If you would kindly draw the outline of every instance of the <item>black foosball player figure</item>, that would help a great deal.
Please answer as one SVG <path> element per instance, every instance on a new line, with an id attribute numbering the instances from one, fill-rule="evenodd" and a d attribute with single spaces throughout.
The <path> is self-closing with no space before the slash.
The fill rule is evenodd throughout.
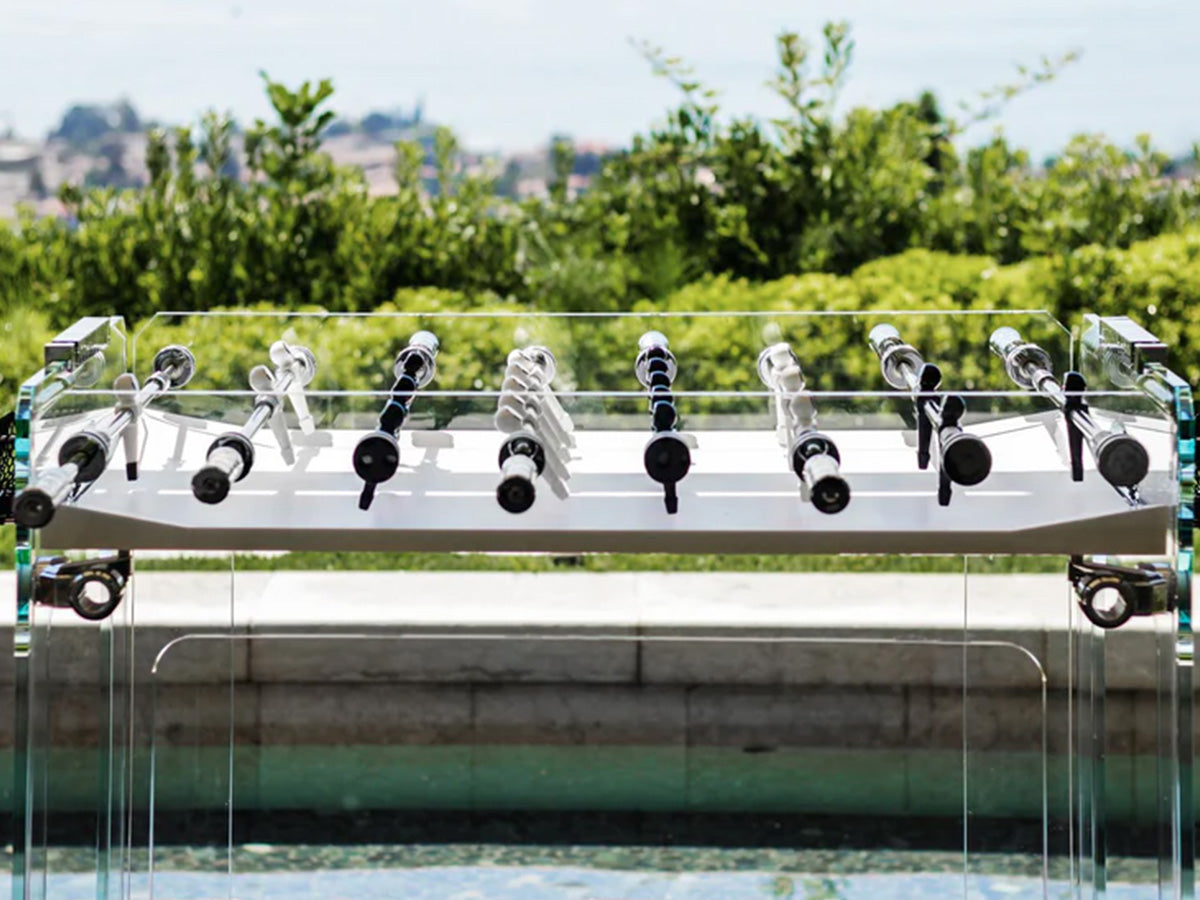
<path id="1" fill-rule="evenodd" d="M 941 506 L 950 504 L 953 483 L 968 486 L 979 484 L 990 474 L 992 463 L 991 453 L 981 438 L 965 431 L 960 423 L 965 411 L 965 403 L 960 396 L 938 392 L 942 377 L 941 368 L 926 361 L 915 347 L 904 342 L 896 328 L 889 324 L 879 324 L 871 330 L 867 341 L 879 358 L 883 375 L 890 387 L 911 392 L 918 439 L 917 461 L 920 469 L 928 469 L 932 456 L 931 449 L 936 440 L 939 474 L 938 500 Z"/>
<path id="2" fill-rule="evenodd" d="M 661 332 L 649 331 L 642 335 L 638 343 L 639 353 L 635 362 L 636 377 L 649 394 L 649 407 L 654 435 L 645 446 L 643 457 L 645 471 L 650 478 L 663 486 L 665 509 L 670 514 L 677 514 L 679 506 L 676 486 L 690 471 L 691 457 L 688 445 L 677 430 L 678 415 L 671 389 L 677 373 L 677 362 L 669 347 L 667 338 Z"/>
<path id="3" fill-rule="evenodd" d="M 359 508 L 365 511 L 371 507 L 377 486 L 391 478 L 397 470 L 400 457 L 398 435 L 411 409 L 411 405 L 417 393 L 432 381 L 436 374 L 436 358 L 440 344 L 435 335 L 427 331 L 418 331 L 412 335 L 406 347 L 398 354 L 394 367 L 395 380 L 389 398 L 380 414 L 377 429 L 360 439 L 353 452 L 353 464 L 355 472 L 365 482 L 359 501 Z"/>
<path id="4" fill-rule="evenodd" d="M 1049 354 L 1036 344 L 1024 342 L 1016 330 L 1007 326 L 996 329 L 990 337 L 989 346 L 1004 363 L 1007 374 L 1021 388 L 1044 396 L 1062 412 L 1066 423 L 1072 481 L 1083 481 L 1082 448 L 1086 444 L 1102 477 L 1117 489 L 1133 498 L 1137 486 L 1148 474 L 1150 457 L 1141 442 L 1127 432 L 1122 424 L 1114 420 L 1106 429 L 1097 423 L 1082 395 L 1086 388 L 1085 378 L 1077 371 L 1068 372 L 1060 384 L 1055 376 Z"/>

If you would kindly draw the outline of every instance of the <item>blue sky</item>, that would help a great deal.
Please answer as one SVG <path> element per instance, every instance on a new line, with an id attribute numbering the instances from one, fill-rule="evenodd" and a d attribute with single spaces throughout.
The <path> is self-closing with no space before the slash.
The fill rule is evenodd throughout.
<path id="1" fill-rule="evenodd" d="M 763 84 L 771 73 L 773 35 L 787 27 L 815 37 L 826 18 L 851 20 L 858 53 L 842 103 L 886 103 L 933 87 L 949 108 L 997 82 L 1012 80 L 1016 64 L 1078 48 L 1085 55 L 1055 83 L 1017 101 L 1001 119 L 1007 133 L 1040 154 L 1052 151 L 1078 130 L 1101 131 L 1126 144 L 1144 130 L 1170 151 L 1182 151 L 1200 136 L 1200 2 L 1189 0 L 1074 0 L 1070 2 L 943 0 L 804 2 L 772 0 L 459 0 L 141 0 L 4 0 L 0 14 L 0 127 L 9 122 L 22 134 L 39 135 L 52 126 L 69 103 L 127 96 L 147 115 L 171 121 L 193 121 L 204 108 L 219 107 L 246 118 L 266 112 L 257 70 L 288 81 L 329 76 L 335 80 L 337 108 L 351 115 L 425 98 L 430 117 L 451 124 L 473 147 L 513 149 L 535 145 L 555 130 L 617 144 L 662 115 L 674 98 L 670 87 L 652 77 L 627 41 L 647 39 L 690 61 L 731 112 L 770 115 L 778 110 Z M 970 135 L 983 141 L 991 125 Z"/>

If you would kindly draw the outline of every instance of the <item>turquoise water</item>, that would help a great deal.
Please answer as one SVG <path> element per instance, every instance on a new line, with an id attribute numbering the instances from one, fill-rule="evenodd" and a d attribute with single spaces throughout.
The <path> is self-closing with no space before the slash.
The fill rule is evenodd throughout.
<path id="1" fill-rule="evenodd" d="M 749 754 L 740 747 L 461 745 L 238 746 L 231 754 L 227 747 L 160 748 L 155 762 L 157 811 L 220 808 L 227 799 L 232 771 L 238 810 L 354 810 L 367 805 L 375 809 L 626 810 L 813 813 L 958 817 L 962 806 L 961 779 L 946 776 L 962 769 L 960 751 L 808 748 Z M 969 758 L 973 809 L 979 816 L 1041 818 L 1042 773 L 1038 757 L 1027 752 L 973 752 Z M 1156 758 L 1112 753 L 1106 757 L 1106 793 L 1110 822 L 1150 823 L 1156 813 Z M 58 749 L 51 752 L 54 781 L 45 800 L 53 810 L 88 810 L 94 802 L 98 772 L 92 750 Z M 1052 755 L 1047 769 L 1049 813 L 1059 818 L 1067 813 L 1069 778 L 1066 758 Z M 12 807 L 12 751 L 0 750 L 0 815 Z M 136 753 L 133 765 L 141 778 L 148 777 L 149 759 Z"/>

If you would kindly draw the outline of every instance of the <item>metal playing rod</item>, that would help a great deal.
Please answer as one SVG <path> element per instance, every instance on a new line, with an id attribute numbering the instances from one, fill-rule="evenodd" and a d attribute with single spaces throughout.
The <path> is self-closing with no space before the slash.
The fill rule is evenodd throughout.
<path id="1" fill-rule="evenodd" d="M 412 335 L 406 347 L 398 354 L 394 367 L 396 380 L 391 389 L 391 394 L 380 415 L 377 429 L 361 438 L 354 450 L 353 463 L 355 471 L 365 482 L 359 501 L 359 509 L 366 510 L 370 508 L 378 484 L 390 479 L 397 470 L 400 456 L 398 435 L 409 413 L 415 395 L 435 377 L 439 342 L 435 335 L 427 331 L 418 331 Z"/>
<path id="2" fill-rule="evenodd" d="M 280 339 L 271 346 L 269 356 L 275 367 L 273 371 L 264 365 L 254 366 L 249 375 L 249 384 L 256 394 L 251 415 L 239 429 L 223 433 L 214 440 L 207 453 L 205 466 L 192 478 L 192 490 L 198 500 L 211 504 L 221 503 L 227 496 L 233 482 L 242 480 L 251 472 L 255 457 L 253 438 L 264 424 L 270 424 L 286 464 L 294 464 L 294 453 L 282 412 L 282 400 L 285 395 L 290 399 L 297 416 L 300 429 L 307 434 L 314 432 L 314 424 L 302 389 L 311 382 L 317 370 L 316 358 L 308 348 L 290 345 Z"/>
<path id="3" fill-rule="evenodd" d="M 654 434 L 645 447 L 643 459 L 645 470 L 650 478 L 663 486 L 665 509 L 670 514 L 677 514 L 679 505 L 676 486 L 689 472 L 691 461 L 689 447 L 677 432 L 678 414 L 671 391 L 677 372 L 677 362 L 669 347 L 668 339 L 661 332 L 652 331 L 644 333 L 638 343 L 639 353 L 635 361 L 635 373 L 639 381 L 649 394 L 649 406 Z"/>
<path id="4" fill-rule="evenodd" d="M 761 381 L 775 393 L 778 440 L 787 450 L 792 469 L 802 481 L 802 496 L 822 512 L 829 514 L 840 512 L 850 502 L 850 487 L 840 472 L 840 452 L 831 438 L 817 430 L 815 407 L 807 390 L 798 359 L 789 345 L 781 342 L 765 348 L 759 355 L 757 366 Z"/>
<path id="5" fill-rule="evenodd" d="M 1149 468 L 1149 458 L 1145 447 L 1114 420 L 1108 428 L 1102 428 L 1094 419 L 1082 395 L 1087 383 L 1079 372 L 1068 372 L 1060 385 L 1055 375 L 1049 355 L 1036 344 L 1024 342 L 1019 333 L 1011 327 L 1000 327 L 993 332 L 989 341 L 990 348 L 1004 363 L 1008 375 L 1019 387 L 1045 396 L 1063 412 L 1066 421 L 1072 480 L 1083 481 L 1082 447 L 1086 443 L 1102 477 L 1117 488 L 1133 488 L 1145 478 Z"/>
<path id="6" fill-rule="evenodd" d="M 939 366 L 926 362 L 916 348 L 904 342 L 896 328 L 888 323 L 873 327 L 868 337 L 869 344 L 879 358 L 884 377 L 891 387 L 912 393 L 918 433 L 918 467 L 925 470 L 930 463 L 933 438 L 937 438 L 939 466 L 939 504 L 944 506 L 950 503 L 952 483 L 969 486 L 980 483 L 990 474 L 992 463 L 990 451 L 980 438 L 964 431 L 960 424 L 966 405 L 960 396 L 937 392 L 942 376 Z"/>
<path id="7" fill-rule="evenodd" d="M 501 478 L 496 491 L 497 503 L 509 513 L 522 513 L 531 508 L 536 498 L 536 479 L 544 477 L 554 493 L 564 500 L 569 494 L 566 483 L 570 476 L 567 466 L 570 446 L 574 445 L 573 424 L 555 397 L 550 385 L 556 373 L 556 360 L 547 347 L 535 346 L 512 351 L 509 355 L 494 420 L 497 429 L 508 436 L 501 447 L 499 455 Z"/>
<path id="8" fill-rule="evenodd" d="M 121 374 L 114 382 L 114 390 L 121 393 L 111 416 L 98 427 L 82 431 L 68 438 L 60 448 L 57 466 L 42 473 L 14 499 L 14 520 L 27 527 L 42 528 L 51 521 L 56 510 L 74 491 L 97 480 L 107 468 L 116 441 L 121 438 L 125 450 L 127 480 L 136 480 L 138 476 L 137 421 L 144 408 L 156 398 L 169 390 L 187 385 L 195 371 L 195 359 L 189 349 L 171 344 L 159 351 L 154 358 L 154 372 L 140 388 L 135 376 L 130 373 Z"/>

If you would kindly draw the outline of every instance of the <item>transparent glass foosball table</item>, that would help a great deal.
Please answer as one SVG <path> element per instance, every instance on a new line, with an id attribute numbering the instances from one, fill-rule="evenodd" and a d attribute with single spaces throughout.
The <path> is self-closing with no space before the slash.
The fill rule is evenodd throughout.
<path id="1" fill-rule="evenodd" d="M 568 831 L 578 843 L 705 843 L 764 829 L 774 847 L 861 846 L 872 837 L 953 851 L 968 875 L 1004 853 L 1033 859 L 1031 896 L 1105 896 L 1111 852 L 1152 859 L 1157 897 L 1192 897 L 1194 855 L 1191 588 L 1195 440 L 1189 387 L 1166 367 L 1167 347 L 1128 319 L 1088 316 L 1075 334 L 1042 312 L 512 315 L 508 314 L 160 314 L 129 336 L 119 318 L 84 318 L 45 347 L 45 367 L 21 387 L 13 428 L 14 479 L 7 512 L 17 524 L 14 639 L 13 896 L 64 897 L 54 847 L 65 842 L 93 848 L 87 892 L 107 897 L 182 895 L 165 861 L 177 843 L 216 846 L 220 871 L 236 879 L 246 846 L 294 839 L 326 843 L 382 821 L 393 845 Z M 667 573 L 355 572 L 357 554 L 650 554 Z M 687 575 L 693 556 L 840 557 L 855 563 L 741 576 Z M 133 571 L 167 551 L 197 558 L 197 572 Z M 323 572 L 270 571 L 284 552 L 321 553 Z M 1026 575 L 996 557 L 1035 559 Z"/>

